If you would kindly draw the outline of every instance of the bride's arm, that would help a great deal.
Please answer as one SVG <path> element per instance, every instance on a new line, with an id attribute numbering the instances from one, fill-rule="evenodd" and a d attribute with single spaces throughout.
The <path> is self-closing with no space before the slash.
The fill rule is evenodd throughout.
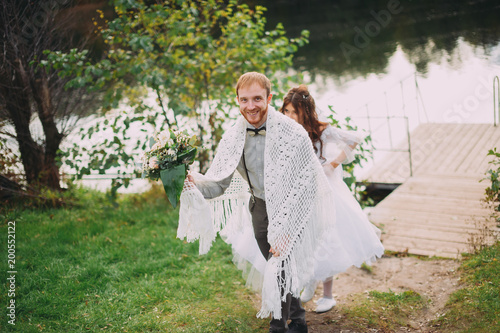
<path id="1" fill-rule="evenodd" d="M 351 131 L 344 131 L 330 126 L 325 130 L 326 132 L 324 138 L 322 155 L 327 162 L 322 164 L 325 166 L 330 165 L 335 168 L 342 164 L 347 164 L 353 161 L 355 156 L 354 151 L 357 146 L 362 140 L 361 136 L 357 132 Z"/>
<path id="2" fill-rule="evenodd" d="M 220 181 L 215 181 L 200 173 L 196 172 L 189 172 L 187 176 L 187 180 L 195 185 L 202 194 L 205 199 L 212 199 L 222 195 L 229 186 L 232 180 L 233 174 L 224 179 Z"/>

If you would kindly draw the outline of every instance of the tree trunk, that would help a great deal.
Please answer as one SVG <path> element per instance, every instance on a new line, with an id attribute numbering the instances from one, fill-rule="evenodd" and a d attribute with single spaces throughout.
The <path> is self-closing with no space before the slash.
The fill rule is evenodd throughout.
<path id="1" fill-rule="evenodd" d="M 39 116 L 46 135 L 46 140 L 47 148 L 45 149 L 34 140 L 30 128 L 30 124 L 32 113 L 32 107 L 30 103 L 30 87 L 22 62 L 18 59 L 15 63 L 17 68 L 12 72 L 15 73 L 11 79 L 11 84 L 1 86 L 2 92 L 5 96 L 10 96 L 6 101 L 6 109 L 14 126 L 22 162 L 24 168 L 27 183 L 31 185 L 44 185 L 56 190 L 60 190 L 59 177 L 59 171 L 56 162 L 56 154 L 62 138 L 52 120 L 45 118 L 41 119 L 48 114 L 46 113 Z M 43 101 L 43 96 L 39 101 L 45 105 L 51 105 Z"/>
<path id="2" fill-rule="evenodd" d="M 60 186 L 59 169 L 56 163 L 57 152 L 58 152 L 63 136 L 59 131 L 55 123 L 53 106 L 52 104 L 48 80 L 43 72 L 31 85 L 35 102 L 36 102 L 38 115 L 42 125 L 46 140 L 45 145 L 44 161 L 40 176 L 40 181 L 42 184 L 54 189 L 61 190 Z"/>
<path id="3" fill-rule="evenodd" d="M 57 162 L 57 154 L 62 140 L 71 128 L 66 126 L 74 114 L 77 119 L 91 107 L 96 95 L 87 100 L 85 105 L 77 104 L 82 98 L 83 89 L 65 89 L 64 84 L 69 79 L 60 77 L 52 70 L 47 71 L 38 65 L 45 59 L 44 50 L 48 49 L 66 52 L 73 48 L 82 49 L 98 45 L 93 33 L 94 29 L 90 19 L 96 15 L 96 9 L 106 7 L 111 14 L 113 8 L 105 5 L 106 1 L 92 1 L 88 2 L 60 0 L 52 1 L 0 0 L 0 129 L 13 136 L 7 124 L 14 126 L 21 161 L 24 168 L 26 182 L 31 185 L 40 185 L 60 190 L 59 168 Z M 33 135 L 29 127 L 35 113 L 39 118 L 43 131 L 43 135 Z M 95 55 L 99 54 L 97 47 Z"/>
<path id="4" fill-rule="evenodd" d="M 32 183 L 37 180 L 39 172 L 37 169 L 41 164 L 41 147 L 34 141 L 29 127 L 32 113 L 31 110 L 29 93 L 24 84 L 23 67 L 19 58 L 14 63 L 16 69 L 11 71 L 12 76 L 5 75 L 4 79 L 11 80 L 10 84 L 1 85 L 2 93 L 3 96 L 10 96 L 6 100 L 6 109 L 14 126 L 16 133 L 16 137 L 21 155 L 22 163 L 24 167 L 27 182 Z"/>

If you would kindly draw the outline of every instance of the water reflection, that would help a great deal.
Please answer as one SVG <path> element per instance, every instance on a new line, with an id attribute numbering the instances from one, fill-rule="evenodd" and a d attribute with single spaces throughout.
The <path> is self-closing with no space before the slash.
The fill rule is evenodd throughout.
<path id="1" fill-rule="evenodd" d="M 278 22 L 282 22 L 290 37 L 298 36 L 301 30 L 306 29 L 310 31 L 310 45 L 300 49 L 295 58 L 295 66 L 297 70 L 307 71 L 313 75 L 320 74 L 344 80 L 366 75 L 370 73 L 386 73 L 389 59 L 399 47 L 420 74 L 427 74 L 431 63 L 440 63 L 444 57 L 455 69 L 460 66 L 461 60 L 456 51 L 460 39 L 470 44 L 480 53 L 488 54 L 500 41 L 500 3 L 496 0 L 474 1 L 458 0 L 430 1 L 387 0 L 363 1 L 344 0 L 340 1 L 314 0 L 305 2 L 296 1 L 247 1 L 251 4 L 260 4 L 268 8 L 267 16 L 269 28 L 274 27 Z"/>
<path id="2" fill-rule="evenodd" d="M 379 117 L 370 124 L 361 118 L 367 115 L 371 117 L 408 116 L 408 127 L 411 131 L 422 122 L 493 123 L 493 77 L 500 74 L 500 4 L 497 0 L 444 0 L 440 1 L 428 0 L 361 0 L 261 1 L 246 1 L 251 5 L 259 4 L 269 8 L 266 15 L 269 30 L 282 22 L 290 38 L 297 37 L 304 28 L 310 31 L 310 43 L 299 50 L 294 59 L 294 69 L 303 72 L 323 116 L 329 115 L 329 106 L 336 110 L 338 118 L 353 117 L 360 128 L 371 131 L 376 148 L 384 148 L 407 141 L 406 121 L 401 118 L 389 121 Z M 375 162 L 387 155 L 378 149 L 375 155 Z"/>

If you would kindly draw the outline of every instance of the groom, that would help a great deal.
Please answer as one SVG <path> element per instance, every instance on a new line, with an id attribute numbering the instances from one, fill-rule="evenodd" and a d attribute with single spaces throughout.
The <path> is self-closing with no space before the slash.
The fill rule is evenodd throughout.
<path id="1" fill-rule="evenodd" d="M 326 220 L 331 212 L 327 203 L 332 192 L 327 186 L 322 169 L 316 157 L 306 131 L 294 121 L 275 111 L 269 104 L 272 98 L 270 81 L 265 75 L 254 72 L 242 74 L 236 85 L 237 102 L 242 116 L 223 136 L 213 162 L 206 175 L 195 174 L 187 176 L 190 182 L 194 183 L 205 199 L 217 198 L 225 193 L 230 186 L 236 170 L 248 184 L 251 196 L 248 206 L 250 211 L 255 238 L 262 254 L 267 261 L 264 277 L 262 308 L 259 315 L 264 316 L 272 314 L 269 332 L 307 332 L 304 309 L 298 296 L 303 284 L 302 278 L 311 271 L 312 259 L 316 241 L 325 232 Z M 291 319 L 291 324 L 287 324 L 287 319 Z"/>

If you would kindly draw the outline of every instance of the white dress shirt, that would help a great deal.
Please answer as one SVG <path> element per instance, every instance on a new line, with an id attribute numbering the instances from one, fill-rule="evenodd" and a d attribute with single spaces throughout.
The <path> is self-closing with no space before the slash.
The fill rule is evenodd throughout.
<path id="1" fill-rule="evenodd" d="M 265 136 L 260 134 L 253 136 L 247 133 L 244 147 L 245 161 L 254 195 L 259 198 L 265 200 L 264 175 L 264 162 Z M 199 184 L 196 185 L 205 198 L 210 199 L 222 195 L 229 185 L 233 175 L 232 175 L 219 182 L 214 182 Z M 236 170 L 240 173 L 243 178 L 248 182 L 247 175 L 242 158 L 239 163 Z M 247 122 L 247 128 L 256 128 Z M 261 127 L 266 125 L 264 123 Z"/>

